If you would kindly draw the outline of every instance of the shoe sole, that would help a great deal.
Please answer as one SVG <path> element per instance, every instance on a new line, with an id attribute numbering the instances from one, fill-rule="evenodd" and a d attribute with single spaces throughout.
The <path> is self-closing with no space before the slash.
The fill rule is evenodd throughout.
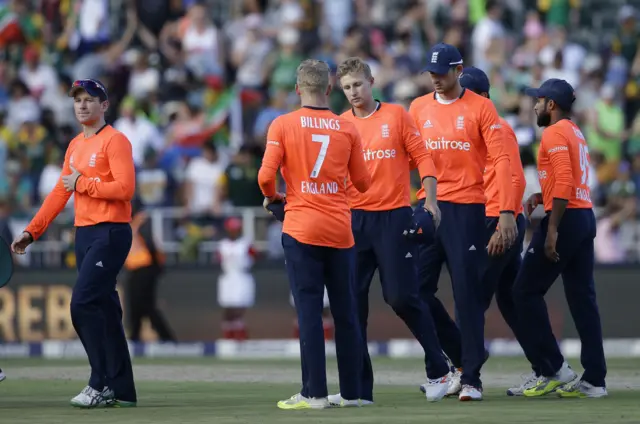
<path id="1" fill-rule="evenodd" d="M 4 381 L 6 379 L 6 375 L 2 374 L 0 374 L 0 382 Z"/>
<path id="2" fill-rule="evenodd" d="M 474 398 L 470 396 L 463 396 L 459 397 L 459 400 L 464 402 L 475 401 L 481 401 L 484 399 L 480 398 Z"/>

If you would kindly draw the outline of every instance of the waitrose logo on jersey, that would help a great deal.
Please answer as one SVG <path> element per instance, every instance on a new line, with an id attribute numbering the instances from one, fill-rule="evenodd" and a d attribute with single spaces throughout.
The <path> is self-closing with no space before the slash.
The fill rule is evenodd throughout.
<path id="1" fill-rule="evenodd" d="M 381 150 L 383 149 L 373 150 L 368 149 L 363 151 L 364 159 L 366 161 L 387 159 L 396 157 L 396 149 L 389 149 Z"/>
<path id="2" fill-rule="evenodd" d="M 470 151 L 471 147 L 471 143 L 463 141 L 447 140 L 443 137 L 439 137 L 441 138 L 433 139 L 430 138 L 425 141 L 426 148 L 430 150 L 449 150 Z"/>

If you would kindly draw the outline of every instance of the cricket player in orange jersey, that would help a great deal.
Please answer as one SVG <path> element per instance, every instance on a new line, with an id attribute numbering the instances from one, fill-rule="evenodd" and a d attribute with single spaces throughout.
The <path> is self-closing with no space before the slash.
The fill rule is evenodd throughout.
<path id="1" fill-rule="evenodd" d="M 488 158 L 484 174 L 484 186 L 486 198 L 486 236 L 489 259 L 483 274 L 483 286 L 485 290 L 485 310 L 489 308 L 495 292 L 497 304 L 505 320 L 519 340 L 516 323 L 517 317 L 513 302 L 512 287 L 520 267 L 522 247 L 526 228 L 526 220 L 523 213 L 522 201 L 525 187 L 525 178 L 516 137 L 511 127 L 506 120 L 500 117 L 500 124 L 505 138 L 504 143 L 510 158 L 512 187 L 514 191 L 514 209 L 517 217 L 518 237 L 515 244 L 505 251 L 497 226 L 500 209 L 499 184 L 491 158 Z M 455 331 L 451 334 L 439 334 L 447 343 L 442 346 L 456 368 L 448 395 L 456 394 L 460 391 L 461 347 L 462 342 L 456 325 L 447 313 L 435 316 L 437 329 L 442 333 L 453 327 Z M 483 71 L 474 67 L 465 67 L 459 80 L 462 87 L 489 99 L 490 84 L 489 79 Z M 529 383 L 525 382 L 521 385 L 511 388 L 506 392 L 510 395 L 521 395 L 524 387 Z M 423 287 L 437 287 L 438 274 L 432 274 L 431 278 L 435 279 Z M 431 290 L 427 290 L 426 296 L 432 296 Z"/>
<path id="2" fill-rule="evenodd" d="M 362 154 L 361 138 L 352 123 L 332 113 L 328 107 L 328 97 L 332 88 L 329 82 L 329 67 L 324 61 L 306 60 L 298 66 L 296 92 L 300 95 L 302 107 L 298 110 L 276 118 L 268 129 L 266 150 L 258 177 L 259 184 L 268 204 L 282 201 L 284 196 L 276 192 L 276 174 L 279 168 L 286 184 L 286 200 L 282 239 L 288 276 L 296 307 L 300 331 L 302 387 L 299 393 L 277 404 L 280 409 L 323 409 L 331 406 L 328 400 L 322 315 L 324 289 L 326 286 L 335 327 L 335 339 L 341 392 L 344 398 L 339 406 L 360 406 L 360 382 L 363 342 L 358 322 L 355 292 L 355 252 L 346 187 L 349 178 L 358 191 L 366 192 L 372 183 Z"/>
<path id="3" fill-rule="evenodd" d="M 420 282 L 434 281 L 433 274 L 439 275 L 442 263 L 446 262 L 451 276 L 462 341 L 462 368 L 460 401 L 482 400 L 482 388 L 480 370 L 485 360 L 484 333 L 484 296 L 481 287 L 481 272 L 487 262 L 485 219 L 484 171 L 488 154 L 492 158 L 499 186 L 500 208 L 499 231 L 508 249 L 517 237 L 509 155 L 504 147 L 504 137 L 497 112 L 490 100 L 461 87 L 459 81 L 463 60 L 458 50 L 453 46 L 441 43 L 434 46 L 427 55 L 428 63 L 425 71 L 430 73 L 436 92 L 418 98 L 411 103 L 410 112 L 434 161 L 436 171 L 437 185 L 428 185 L 419 193 L 420 205 L 435 203 L 442 213 L 440 225 L 437 229 L 434 244 L 420 246 L 418 267 Z M 434 314 L 448 313 L 435 297 L 436 287 L 432 287 L 426 299 Z"/>
<path id="4" fill-rule="evenodd" d="M 433 162 L 411 117 L 402 106 L 378 101 L 373 97 L 372 88 L 374 81 L 370 67 L 358 57 L 346 59 L 339 65 L 337 74 L 342 90 L 353 108 L 340 116 L 354 123 L 363 140 L 364 158 L 372 178 L 372 186 L 366 193 L 360 193 L 349 183 L 347 188 L 352 214 L 352 226 L 357 252 L 356 289 L 361 330 L 365 341 L 369 308 L 369 290 L 376 269 L 378 270 L 385 300 L 405 323 L 424 349 L 427 375 L 426 396 L 429 401 L 440 401 L 446 393 L 449 383 L 448 377 L 450 370 L 439 343 L 428 305 L 420 299 L 418 282 L 414 261 L 417 254 L 416 245 L 402 235 L 412 217 L 413 211 L 410 205 L 410 159 L 416 163 L 424 184 L 435 184 L 435 170 Z M 373 402 L 373 371 L 368 349 L 363 349 L 362 399 L 368 404 Z M 337 394 L 329 397 L 331 402 L 338 403 L 341 397 Z M 437 215 L 438 210 L 434 207 L 430 212 Z"/>
<path id="5" fill-rule="evenodd" d="M 75 224 L 76 228 L 75 246 L 78 274 L 70 305 L 72 322 L 87 354 L 91 368 L 89 383 L 70 403 L 74 406 L 87 408 L 107 406 L 135 406 L 137 401 L 131 362 L 122 322 L 122 309 L 116 286 L 116 278 L 124 264 L 132 245 L 132 232 L 130 224 L 132 216 L 131 202 L 135 191 L 135 171 L 130 140 L 105 122 L 104 116 L 109 106 L 107 91 L 101 82 L 91 79 L 75 81 L 68 95 L 74 99 L 75 114 L 84 130 L 71 141 L 67 149 L 60 179 L 24 232 L 13 241 L 12 251 L 23 255 L 28 245 L 38 240 L 65 206 L 70 196 L 74 195 Z"/>
<path id="6" fill-rule="evenodd" d="M 526 93 L 537 99 L 535 107 L 538 126 L 545 127 L 539 149 L 538 160 L 538 172 L 542 193 L 533 194 L 526 203 L 528 215 L 539 205 L 543 205 L 546 215 L 535 232 L 524 256 L 522 265 L 513 289 L 523 347 L 541 373 L 536 385 L 523 391 L 525 396 L 540 396 L 555 392 L 562 397 L 602 397 L 607 395 L 605 380 L 607 370 L 603 347 L 601 324 L 596 298 L 594 275 L 594 239 L 596 235 L 596 224 L 589 188 L 589 160 L 588 145 L 579 127 L 569 118 L 575 97 L 574 89 L 565 80 L 549 79 L 537 89 L 527 89 Z M 581 362 L 585 371 L 580 380 L 565 360 L 551 329 L 544 296 L 560 274 L 562 278 L 566 297 L 581 343 Z"/>

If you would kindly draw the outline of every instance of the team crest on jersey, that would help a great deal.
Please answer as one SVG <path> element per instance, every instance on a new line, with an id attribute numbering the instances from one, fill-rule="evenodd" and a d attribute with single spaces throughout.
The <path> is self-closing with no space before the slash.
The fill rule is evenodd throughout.
<path id="1" fill-rule="evenodd" d="M 458 116 L 456 122 L 456 129 L 459 130 L 464 130 L 464 116 Z"/>
<path id="2" fill-rule="evenodd" d="M 73 153 L 70 157 L 69 162 L 71 165 L 74 164 L 74 158 Z"/>
<path id="3" fill-rule="evenodd" d="M 390 137 L 390 133 L 389 126 L 388 124 L 383 124 L 381 127 L 381 134 L 382 138 L 388 138 Z"/>
<path id="4" fill-rule="evenodd" d="M 424 123 L 423 128 L 433 128 L 433 125 L 430 120 L 428 120 Z"/>
<path id="5" fill-rule="evenodd" d="M 94 167 L 96 166 L 96 162 L 97 154 L 95 153 L 93 153 L 90 158 L 88 166 L 90 167 Z"/>

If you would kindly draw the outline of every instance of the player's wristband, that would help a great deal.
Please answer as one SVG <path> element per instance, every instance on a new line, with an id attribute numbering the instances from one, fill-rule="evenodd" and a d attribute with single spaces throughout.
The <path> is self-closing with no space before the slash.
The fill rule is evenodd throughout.
<path id="1" fill-rule="evenodd" d="M 500 214 L 508 214 L 515 215 L 515 212 L 510 210 L 503 210 L 505 211 L 500 211 Z"/>
<path id="2" fill-rule="evenodd" d="M 82 175 L 78 175 L 76 178 L 76 181 L 75 179 L 73 190 L 76 191 L 76 189 L 77 183 L 79 179 L 81 176 Z"/>

